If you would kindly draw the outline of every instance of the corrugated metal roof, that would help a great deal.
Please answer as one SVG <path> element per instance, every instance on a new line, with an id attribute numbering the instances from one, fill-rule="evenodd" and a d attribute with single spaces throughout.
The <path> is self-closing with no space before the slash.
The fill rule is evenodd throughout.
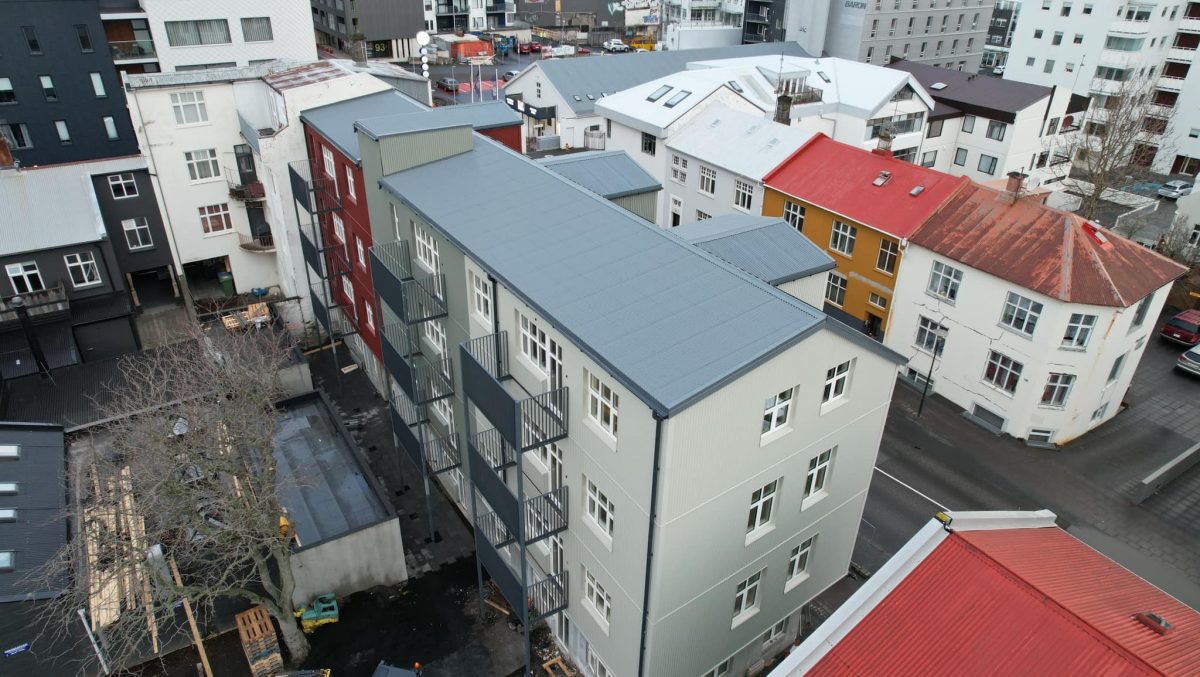
<path id="1" fill-rule="evenodd" d="M 903 71 L 913 75 L 936 101 L 969 112 L 993 112 L 1006 114 L 991 117 L 1013 123 L 1016 113 L 1050 96 L 1054 92 L 1050 87 L 970 73 L 902 60 L 889 64 L 887 68 Z M 934 83 L 944 83 L 946 87 L 939 89 L 931 88 Z M 934 117 L 939 116 L 939 111 L 935 108 Z"/>
<path id="2" fill-rule="evenodd" d="M 785 221 L 779 218 L 740 214 L 729 214 L 673 228 L 669 231 L 772 285 L 779 285 L 793 280 L 833 269 L 836 265 L 832 257 Z"/>
<path id="3" fill-rule="evenodd" d="M 784 43 L 765 43 L 685 50 L 603 55 L 586 58 L 554 59 L 537 62 L 536 68 L 528 69 L 518 77 L 530 77 L 529 72 L 539 69 L 577 115 L 592 114 L 595 101 L 586 98 L 590 94 L 596 101 L 604 94 L 612 94 L 666 75 L 685 70 L 689 62 L 751 56 L 785 54 L 795 56 L 808 56 L 797 43 Z M 574 95 L 580 96 L 581 101 L 574 101 Z"/>
<path id="4" fill-rule="evenodd" d="M 540 163 L 577 184 L 610 200 L 626 196 L 661 190 L 663 186 L 623 151 L 594 151 L 568 154 L 543 158 Z"/>
<path id="5" fill-rule="evenodd" d="M 825 326 L 838 325 L 818 311 L 566 180 L 543 166 L 476 134 L 472 151 L 387 176 L 380 183 L 417 212 L 579 346 L 660 415 L 672 415 L 733 378 Z M 862 345 L 900 362 L 900 357 L 860 334 Z M 537 204 L 537 210 L 481 209 L 479 205 Z M 472 200 L 462 200 L 458 186 L 472 185 Z"/>
<path id="6" fill-rule="evenodd" d="M 928 168 L 837 142 L 822 134 L 818 135 L 766 176 L 763 181 L 767 186 L 856 222 L 901 238 L 907 238 L 953 194 L 971 181 L 964 177 L 956 177 Z M 891 176 L 881 185 L 873 185 L 886 171 Z M 916 196 L 912 192 L 919 186 L 923 188 Z"/>
<path id="7" fill-rule="evenodd" d="M 316 62 L 279 71 L 271 72 L 263 75 L 262 80 L 278 92 L 353 75 L 353 71 L 341 62 L 332 60 L 321 60 Z"/>
<path id="8" fill-rule="evenodd" d="M 666 143 L 668 147 L 701 160 L 715 164 L 734 173 L 759 181 L 767 174 L 813 137 L 814 133 L 778 123 L 766 117 L 735 110 L 723 104 L 713 104 L 686 123 L 682 132 L 671 136 Z"/>
<path id="9" fill-rule="evenodd" d="M 219 82 L 228 82 L 263 78 L 266 75 L 304 66 L 312 62 L 288 59 L 281 59 L 265 63 L 246 66 L 185 71 L 133 74 L 128 76 L 129 86 L 133 89 L 156 87 L 170 87 Z"/>
<path id="10" fill-rule="evenodd" d="M 1120 610 L 1129 624 L 1138 624 L 1129 616 L 1142 610 L 1141 601 L 1153 605 L 1162 602 L 1140 586 L 1167 597 L 1055 527 L 954 533 L 944 540 L 879 602 L 807 673 L 809 677 L 832 675 L 885 675 L 925 677 L 943 675 L 1155 675 L 1156 671 L 1055 600 L 991 557 L 991 550 L 1007 551 L 1003 543 L 1012 539 L 1033 545 L 1023 556 L 1031 559 L 1029 570 L 1041 570 L 1048 580 L 1072 579 L 1072 585 L 1092 599 L 1109 594 L 1100 588 L 1140 588 L 1137 606 Z M 1194 654 L 1199 643 L 1193 629 L 1178 635 Z M 1112 571 L 1092 570 L 1096 558 L 1105 561 Z M 995 544 L 983 551 L 974 544 L 979 541 Z M 1193 618 L 1175 617 L 1195 625 L 1195 612 L 1188 610 Z M 1155 634 L 1142 626 L 1138 633 Z"/>
<path id="11" fill-rule="evenodd" d="M 300 119 L 324 137 L 346 156 L 355 162 L 360 162 L 358 141 L 354 125 L 359 119 L 421 112 L 428 110 L 426 106 L 395 90 L 390 89 L 301 111 Z"/>
<path id="12" fill-rule="evenodd" d="M 41 598 L 52 592 L 42 582 L 23 580 L 55 555 L 67 543 L 67 525 L 63 515 L 66 506 L 65 457 L 64 433 L 60 426 L 34 423 L 0 422 L 0 444 L 19 444 L 19 460 L 0 460 L 0 482 L 18 482 L 18 493 L 0 498 L 0 507 L 17 509 L 16 522 L 0 522 L 0 549 L 16 551 L 14 570 L 0 571 L 0 602 L 13 602 L 31 595 Z"/>
<path id="13" fill-rule="evenodd" d="M 1187 272 L 1185 267 L 1132 241 L 1092 225 L 1075 214 L 1048 207 L 1032 199 L 1013 201 L 1007 193 L 973 184 L 953 197 L 911 236 L 911 242 L 969 266 L 1062 301 L 1107 306 L 1128 307 Z"/>
<path id="14" fill-rule="evenodd" d="M 491 129 L 501 127 L 521 125 L 523 117 L 501 100 L 482 103 L 448 106 L 401 114 L 360 118 L 355 123 L 356 127 L 368 134 L 372 138 L 377 139 L 387 136 L 462 125 L 469 125 L 478 130 Z"/>

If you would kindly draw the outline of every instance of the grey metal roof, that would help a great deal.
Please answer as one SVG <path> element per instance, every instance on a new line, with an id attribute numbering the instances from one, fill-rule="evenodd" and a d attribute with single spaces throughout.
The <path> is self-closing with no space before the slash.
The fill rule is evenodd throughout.
<path id="1" fill-rule="evenodd" d="M 586 99 L 588 93 L 598 100 L 602 93 L 611 94 L 686 69 L 689 62 L 777 54 L 796 56 L 809 56 L 797 43 L 791 42 L 776 42 L 685 50 L 600 55 L 586 58 L 555 59 L 536 62 L 550 82 L 576 114 L 592 114 L 595 101 Z M 574 95 L 581 96 L 581 101 L 574 101 Z"/>
<path id="2" fill-rule="evenodd" d="M 455 126 L 469 125 L 478 130 L 517 125 L 522 124 L 522 116 L 502 101 L 493 101 L 480 103 L 440 107 L 417 112 L 362 118 L 356 121 L 355 126 L 374 139 L 387 136 Z"/>
<path id="3" fill-rule="evenodd" d="M 357 136 L 354 126 L 359 119 L 389 115 L 415 113 L 428 110 L 426 106 L 395 90 L 389 89 L 367 95 L 300 111 L 300 119 L 324 137 L 344 154 L 356 163 L 360 161 Z"/>
<path id="4" fill-rule="evenodd" d="M 473 151 L 389 175 L 380 181 L 382 186 L 413 209 L 550 322 L 661 416 L 676 413 L 740 375 L 830 323 L 825 314 L 561 177 L 543 166 L 475 133 Z M 538 210 L 480 209 L 480 205 L 535 204 Z M 863 336 L 865 344 L 899 362 L 902 358 Z M 472 200 L 461 200 L 460 186 L 472 185 Z"/>
<path id="5" fill-rule="evenodd" d="M 281 503 L 287 510 L 303 547 L 353 532 L 394 516 L 394 512 L 381 499 L 352 448 L 323 400 L 314 393 L 289 400 L 281 404 L 281 415 L 273 443 L 277 469 L 277 483 Z"/>
<path id="6" fill-rule="evenodd" d="M 37 423 L 0 422 L 0 444 L 18 444 L 20 459 L 0 461 L 0 482 L 17 482 L 18 494 L 0 496 L 0 507 L 17 509 L 16 522 L 0 522 L 0 550 L 10 550 L 15 552 L 14 571 L 0 571 L 0 602 L 11 602 L 23 599 L 39 599 L 54 596 L 59 590 L 46 590 L 44 585 L 33 585 L 23 578 L 54 556 L 67 542 L 67 524 L 64 518 L 66 495 L 64 434 L 61 426 Z"/>
<path id="7" fill-rule="evenodd" d="M 742 214 L 729 214 L 673 228 L 671 232 L 774 286 L 833 269 L 836 265 L 832 257 L 785 221 L 779 218 Z"/>
<path id="8" fill-rule="evenodd" d="M 933 117 L 948 117 L 954 113 L 953 109 L 959 109 L 969 114 L 996 112 L 1007 114 L 1006 116 L 991 115 L 996 119 L 1007 119 L 1011 122 L 1016 113 L 1050 96 L 1053 91 L 1050 87 L 987 76 L 962 72 L 909 61 L 897 61 L 886 67 L 911 73 L 936 101 L 944 105 L 941 110 L 935 107 Z M 937 83 L 944 83 L 946 87 L 939 89 L 932 87 Z"/>
<path id="9" fill-rule="evenodd" d="M 663 186 L 623 151 L 592 151 L 548 157 L 538 160 L 544 165 L 577 184 L 610 200 L 626 196 L 661 190 Z"/>

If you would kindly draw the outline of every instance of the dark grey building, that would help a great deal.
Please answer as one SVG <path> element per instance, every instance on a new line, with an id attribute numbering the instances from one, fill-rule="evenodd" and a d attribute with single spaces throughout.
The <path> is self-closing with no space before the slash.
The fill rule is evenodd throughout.
<path id="1" fill-rule="evenodd" d="M 175 302 L 179 295 L 178 284 L 172 272 L 171 244 L 161 216 L 148 171 L 144 169 L 135 169 L 131 171 L 92 175 L 91 179 L 98 204 L 118 270 L 122 273 L 135 306 L 148 307 Z"/>
<path id="2" fill-rule="evenodd" d="M 137 154 L 137 144 L 99 14 L 97 0 L 0 0 L 0 111 L 0 135 L 8 144 L 15 159 L 23 166 L 51 164 Z"/>

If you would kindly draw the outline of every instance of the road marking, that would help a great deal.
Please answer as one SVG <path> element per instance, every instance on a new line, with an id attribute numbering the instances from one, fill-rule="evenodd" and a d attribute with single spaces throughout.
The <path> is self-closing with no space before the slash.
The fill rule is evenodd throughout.
<path id="1" fill-rule="evenodd" d="M 890 479 L 904 487 L 937 507 L 944 512 L 949 512 L 949 508 L 946 507 L 939 502 L 892 475 L 877 466 L 875 470 Z"/>

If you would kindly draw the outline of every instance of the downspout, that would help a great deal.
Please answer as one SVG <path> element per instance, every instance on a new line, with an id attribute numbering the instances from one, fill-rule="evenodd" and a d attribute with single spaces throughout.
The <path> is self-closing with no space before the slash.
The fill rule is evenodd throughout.
<path id="1" fill-rule="evenodd" d="M 656 425 L 651 485 L 650 510 L 646 557 L 641 633 L 638 669 L 638 676 L 642 677 L 645 673 L 645 663 L 649 617 L 649 599 L 651 587 L 651 577 L 656 518 L 657 514 L 657 501 L 663 425 L 665 418 L 653 413 Z"/>

